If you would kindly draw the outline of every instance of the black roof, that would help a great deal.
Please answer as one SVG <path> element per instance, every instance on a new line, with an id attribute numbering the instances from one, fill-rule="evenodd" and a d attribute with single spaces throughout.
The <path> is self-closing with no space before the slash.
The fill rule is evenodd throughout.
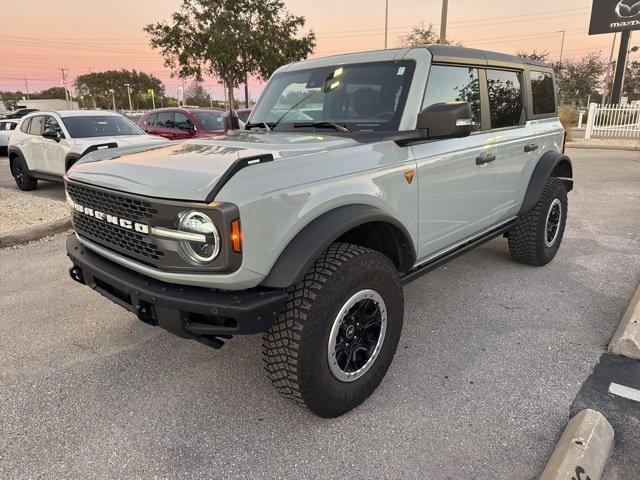
<path id="1" fill-rule="evenodd" d="M 521 67 L 525 65 L 540 67 L 551 68 L 548 64 L 539 61 L 507 54 L 447 45 L 430 45 L 426 47 L 433 56 L 433 61 L 437 63 L 455 63 L 472 64 L 482 66 L 509 67 Z"/>

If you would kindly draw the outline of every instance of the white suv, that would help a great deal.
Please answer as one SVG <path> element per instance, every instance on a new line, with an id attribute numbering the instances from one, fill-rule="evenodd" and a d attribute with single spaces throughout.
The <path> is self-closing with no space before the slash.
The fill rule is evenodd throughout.
<path id="1" fill-rule="evenodd" d="M 36 188 L 38 179 L 54 181 L 62 181 L 64 174 L 72 165 L 89 152 L 103 149 L 154 144 L 155 143 L 167 143 L 166 139 L 148 134 L 120 114 L 107 111 L 38 111 L 23 117 L 9 139 L 8 152 L 11 171 L 20 190 L 32 190 Z"/>
<path id="2" fill-rule="evenodd" d="M 0 156 L 4 156 L 7 155 L 7 151 L 9 138 L 14 131 L 19 120 L 9 119 L 5 120 L 0 120 Z"/>

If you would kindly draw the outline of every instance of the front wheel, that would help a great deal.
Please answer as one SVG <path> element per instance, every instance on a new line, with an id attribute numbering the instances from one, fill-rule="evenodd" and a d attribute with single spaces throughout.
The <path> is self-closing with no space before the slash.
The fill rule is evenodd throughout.
<path id="1" fill-rule="evenodd" d="M 521 217 L 513 228 L 508 234 L 508 240 L 510 252 L 513 258 L 522 263 L 537 266 L 543 266 L 550 262 L 556 255 L 563 239 L 567 216 L 568 206 L 567 193 L 564 183 L 556 177 L 552 177 L 547 181 L 540 199 L 532 210 Z"/>
<path id="2" fill-rule="evenodd" d="M 301 282 L 291 288 L 285 310 L 271 329 L 263 338 L 263 356 L 265 369 L 269 378 L 280 393 L 319 416 L 329 418 L 340 416 L 359 405 L 373 393 L 384 377 L 394 357 L 401 333 L 404 310 L 403 290 L 395 267 L 387 257 L 369 249 L 349 244 L 336 243 L 320 256 Z"/>

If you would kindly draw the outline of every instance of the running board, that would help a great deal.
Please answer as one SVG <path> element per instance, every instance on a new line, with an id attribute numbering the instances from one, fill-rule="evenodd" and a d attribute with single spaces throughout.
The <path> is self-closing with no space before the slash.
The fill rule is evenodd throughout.
<path id="1" fill-rule="evenodd" d="M 503 234 L 512 228 L 517 221 L 517 218 L 468 242 L 463 244 L 452 250 L 440 256 L 433 259 L 410 272 L 401 278 L 402 285 L 405 285 L 419 278 L 433 270 L 445 264 L 487 242 Z"/>

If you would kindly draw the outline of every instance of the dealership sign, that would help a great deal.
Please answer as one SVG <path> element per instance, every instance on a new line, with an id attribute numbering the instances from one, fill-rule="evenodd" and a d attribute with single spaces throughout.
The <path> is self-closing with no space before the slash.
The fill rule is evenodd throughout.
<path id="1" fill-rule="evenodd" d="M 591 35 L 618 32 L 629 30 L 636 30 L 640 29 L 640 0 L 594 0 L 593 3 L 589 34 Z"/>

